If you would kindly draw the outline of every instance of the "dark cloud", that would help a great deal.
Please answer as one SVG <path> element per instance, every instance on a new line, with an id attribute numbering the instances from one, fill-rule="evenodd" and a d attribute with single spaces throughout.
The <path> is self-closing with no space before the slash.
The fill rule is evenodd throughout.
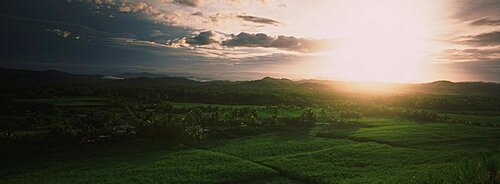
<path id="1" fill-rule="evenodd" d="M 454 18 L 458 19 L 459 20 L 467 21 L 474 20 L 485 17 L 500 18 L 500 1 L 496 0 L 455 0 L 453 5 L 457 10 L 455 13 Z"/>
<path id="2" fill-rule="evenodd" d="M 230 47 L 256 47 L 275 48 L 288 50 L 300 52 L 315 52 L 324 50 L 328 47 L 328 43 L 324 40 L 310 40 L 302 38 L 298 38 L 291 36 L 283 36 L 273 37 L 263 33 L 252 34 L 243 32 L 237 35 L 234 35 L 229 39 L 222 42 L 222 45 Z"/>
<path id="3" fill-rule="evenodd" d="M 198 6 L 202 3 L 203 3 L 203 0 L 174 0 L 173 2 L 181 5 L 193 7 L 197 7 Z"/>
<path id="4" fill-rule="evenodd" d="M 483 18 L 476 20 L 472 22 L 471 21 L 471 25 L 478 26 L 496 26 L 500 25 L 500 19 L 492 19 L 488 17 L 484 17 L 486 18 Z"/>
<path id="5" fill-rule="evenodd" d="M 500 31 L 496 31 L 492 32 L 484 33 L 481 34 L 470 36 L 465 37 L 464 40 L 458 41 L 461 43 L 473 46 L 495 46 L 500 45 Z"/>
<path id="6" fill-rule="evenodd" d="M 186 43 L 193 45 L 207 45 L 220 42 L 215 39 L 216 34 L 212 31 L 204 31 L 206 32 L 202 32 L 195 36 L 191 38 L 187 38 L 186 41 Z"/>
<path id="7" fill-rule="evenodd" d="M 201 16 L 205 15 L 201 12 L 194 12 L 196 13 L 192 13 L 191 15 L 197 16 Z"/>
<path id="8" fill-rule="evenodd" d="M 237 17 L 245 21 L 261 24 L 265 24 L 277 26 L 281 25 L 282 23 L 278 21 L 266 18 L 260 17 L 251 16 L 247 15 L 238 15 Z"/>
<path id="9" fill-rule="evenodd" d="M 230 39 L 223 42 L 223 45 L 228 46 L 236 46 L 255 47 L 271 47 L 271 44 L 275 39 L 263 33 L 253 34 L 242 32 L 241 34 L 235 35 Z"/>

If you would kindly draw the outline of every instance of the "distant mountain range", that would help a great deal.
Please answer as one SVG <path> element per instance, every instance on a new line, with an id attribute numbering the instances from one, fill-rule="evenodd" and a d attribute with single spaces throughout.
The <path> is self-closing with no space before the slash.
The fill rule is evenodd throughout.
<path id="1" fill-rule="evenodd" d="M 340 92 L 379 92 L 404 93 L 452 94 L 500 96 L 500 84 L 488 82 L 461 82 L 437 81 L 428 83 L 412 84 L 383 83 L 361 82 L 332 81 L 328 80 L 304 80 L 294 81 L 287 79 L 279 79 L 267 77 L 258 80 L 246 81 L 222 81 L 194 79 L 189 77 L 174 77 L 162 74 L 144 72 L 140 73 L 125 73 L 117 75 L 88 75 L 72 74 L 65 72 L 53 70 L 39 71 L 12 69 L 0 68 L 0 80 L 1 84 L 0 89 L 13 88 L 17 86 L 27 86 L 36 84 L 53 83 L 76 84 L 96 84 L 117 85 L 126 84 L 129 86 L 190 86 L 194 87 L 201 86 L 213 86 L 228 85 L 225 87 L 234 87 L 239 89 L 252 88 L 272 88 L 289 89 L 300 88 L 325 89 Z"/>
<path id="2" fill-rule="evenodd" d="M 142 78 L 140 77 L 149 78 L 156 78 L 165 77 L 169 77 L 170 76 L 161 74 L 145 72 L 138 73 L 134 73 L 126 72 L 128 73 L 124 73 L 114 76 L 126 79 L 135 78 Z"/>

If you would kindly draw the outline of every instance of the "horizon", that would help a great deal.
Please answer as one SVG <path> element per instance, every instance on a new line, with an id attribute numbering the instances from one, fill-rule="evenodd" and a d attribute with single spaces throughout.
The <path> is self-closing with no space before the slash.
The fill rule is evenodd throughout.
<path id="1" fill-rule="evenodd" d="M 500 84 L 500 82 L 488 81 L 455 81 L 443 79 L 434 80 L 430 81 L 416 82 L 405 82 L 375 81 L 345 80 L 328 79 L 314 78 L 292 79 L 292 78 L 281 77 L 265 76 L 256 78 L 248 79 L 237 79 L 233 80 L 198 77 L 189 75 L 180 75 L 165 73 L 143 72 L 128 72 L 111 74 L 95 73 L 76 73 L 60 70 L 54 69 L 34 70 L 18 68 L 10 68 L 0 67 L 0 69 L 13 70 L 33 71 L 40 72 L 47 72 L 51 71 L 67 73 L 67 74 L 74 75 L 101 76 L 102 79 L 113 80 L 118 80 L 138 78 L 159 78 L 166 77 L 183 78 L 196 81 L 203 82 L 223 81 L 234 82 L 239 82 L 256 81 L 263 80 L 267 78 L 278 80 L 288 80 L 296 82 L 307 81 L 325 81 L 332 82 L 355 83 L 382 84 L 392 84 L 396 85 L 413 84 L 427 84 L 439 82 L 464 83 L 489 83 Z M 161 75 L 156 77 L 146 76 L 141 76 L 139 75 L 144 74 Z M 128 77 L 124 77 L 120 75 L 131 74 L 138 76 Z M 104 77 L 119 77 L 117 78 L 102 78 Z"/>
<path id="2" fill-rule="evenodd" d="M 500 1 L 482 0 L 447 0 L 438 2 L 429 0 L 409 0 L 403 1 L 383 0 L 373 1 L 351 0 L 317 1 L 313 3 L 282 0 L 247 0 L 243 1 L 223 0 L 44 0 L 33 2 L 26 0 L 2 2 L 0 22 L 8 28 L 1 31 L 0 67 L 36 70 L 56 70 L 84 74 L 109 74 L 147 72 L 223 80 L 251 80 L 270 76 L 275 78 L 332 80 L 339 81 L 363 81 L 401 83 L 422 83 L 441 80 L 460 82 L 473 81 L 500 82 L 500 12 Z"/>

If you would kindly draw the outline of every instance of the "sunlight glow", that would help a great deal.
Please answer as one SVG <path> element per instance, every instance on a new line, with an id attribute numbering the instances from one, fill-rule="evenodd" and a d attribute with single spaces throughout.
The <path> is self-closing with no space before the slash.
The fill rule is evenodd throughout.
<path id="1" fill-rule="evenodd" d="M 341 15 L 342 19 L 335 18 L 328 28 L 331 32 L 332 37 L 335 43 L 335 47 L 328 53 L 331 59 L 327 65 L 330 71 L 330 77 L 343 80 L 370 81 L 395 82 L 413 82 L 422 80 L 422 62 L 429 53 L 435 50 L 435 45 L 429 38 L 433 36 L 433 31 L 430 27 L 431 13 L 426 7 L 425 1 L 395 1 L 391 0 L 373 1 L 353 0 L 355 1 L 344 1 L 340 4 L 335 4 L 338 8 L 336 14 Z"/>

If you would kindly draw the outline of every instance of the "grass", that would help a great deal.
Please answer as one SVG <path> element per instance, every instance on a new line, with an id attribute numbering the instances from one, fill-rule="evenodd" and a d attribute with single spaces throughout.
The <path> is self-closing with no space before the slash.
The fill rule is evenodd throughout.
<path id="1" fill-rule="evenodd" d="M 190 145 L 174 144 L 164 140 L 138 140 L 109 144 L 99 144 L 55 149 L 17 148 L 8 147 L 1 152 L 0 165 L 0 183 L 406 183 L 418 183 L 416 179 L 423 178 L 421 173 L 431 173 L 437 175 L 444 172 L 451 172 L 450 176 L 454 176 L 455 171 L 446 169 L 465 164 L 462 160 L 479 159 L 484 152 L 495 153 L 496 160 L 500 152 L 497 147 L 500 143 L 500 128 L 473 126 L 440 122 L 429 122 L 423 123 L 394 118 L 363 118 L 356 121 L 368 126 L 349 128 L 338 128 L 322 122 L 310 129 L 288 131 L 284 130 L 236 138 L 220 138 Z M 301 110 L 294 109 L 278 114 L 282 116 L 298 115 Z M 193 107 L 201 104 L 174 103 L 175 107 Z M 263 114 L 269 113 L 265 108 L 257 111 Z"/>
<path id="2" fill-rule="evenodd" d="M 33 102 L 42 102 L 51 103 L 59 107 L 93 107 L 108 106 L 109 102 L 107 98 L 91 97 L 62 97 L 58 98 L 53 98 L 33 99 L 21 99 L 18 101 Z"/>
<path id="3" fill-rule="evenodd" d="M 428 149 L 422 149 L 398 147 L 372 142 L 361 142 L 343 139 L 333 139 L 319 138 L 301 135 L 294 133 L 279 133 L 275 134 L 268 134 L 212 143 L 215 145 L 203 145 L 208 149 L 232 155 L 236 155 L 243 158 L 265 164 L 277 169 L 285 171 L 289 174 L 308 182 L 321 183 L 333 183 L 337 182 L 342 183 L 383 183 L 388 180 L 392 180 L 397 181 L 412 177 L 414 174 L 426 171 L 433 171 L 448 165 L 450 161 L 456 161 L 458 154 L 452 150 L 447 151 Z M 460 157 L 474 156 L 470 153 Z"/>
<path id="4" fill-rule="evenodd" d="M 212 104 L 194 103 L 173 102 L 171 102 L 171 103 L 174 108 L 184 108 L 203 107 L 207 107 L 212 106 L 210 107 L 228 108 L 248 108 L 246 107 L 253 108 L 263 107 L 265 106 L 251 105 L 228 105 Z"/>
<path id="5" fill-rule="evenodd" d="M 269 168 L 234 156 L 206 150 L 189 148 L 179 145 L 158 144 L 156 140 L 142 140 L 131 142 L 127 142 L 120 145 L 109 145 L 105 147 L 101 145 L 88 146 L 83 150 L 71 150 L 61 151 L 30 160 L 37 163 L 34 169 L 30 163 L 19 164 L 17 170 L 13 172 L 1 172 L 0 183 L 126 183 L 209 183 L 230 182 L 239 183 L 239 181 L 256 180 L 271 178 L 279 178 L 276 172 Z M 3 170 L 7 167 L 2 166 Z"/>
<path id="6" fill-rule="evenodd" d="M 21 137 L 28 136 L 34 136 L 46 134 L 49 131 L 45 130 L 34 130 L 30 131 L 14 131 L 13 133 L 17 136 Z M 0 139 L 3 138 L 7 138 L 5 137 L 7 132 L 4 132 L 0 131 Z"/>
<path id="7" fill-rule="evenodd" d="M 335 137 L 347 137 L 352 139 L 365 140 L 370 140 L 374 142 L 379 142 L 402 146 L 406 146 L 419 145 L 429 143 L 447 143 L 457 141 L 466 141 L 471 139 L 492 138 L 500 139 L 500 129 L 496 128 L 492 128 L 472 126 L 457 124 L 437 123 L 422 123 L 398 119 L 382 119 L 366 118 L 358 121 L 367 125 L 371 125 L 374 127 L 349 129 L 336 129 L 327 127 L 316 131 L 323 135 Z"/>
<path id="8" fill-rule="evenodd" d="M 477 124 L 481 125 L 500 126 L 500 116 L 498 115 L 477 115 L 459 114 L 444 114 L 452 120 L 457 120 L 462 121 L 469 124 Z"/>

